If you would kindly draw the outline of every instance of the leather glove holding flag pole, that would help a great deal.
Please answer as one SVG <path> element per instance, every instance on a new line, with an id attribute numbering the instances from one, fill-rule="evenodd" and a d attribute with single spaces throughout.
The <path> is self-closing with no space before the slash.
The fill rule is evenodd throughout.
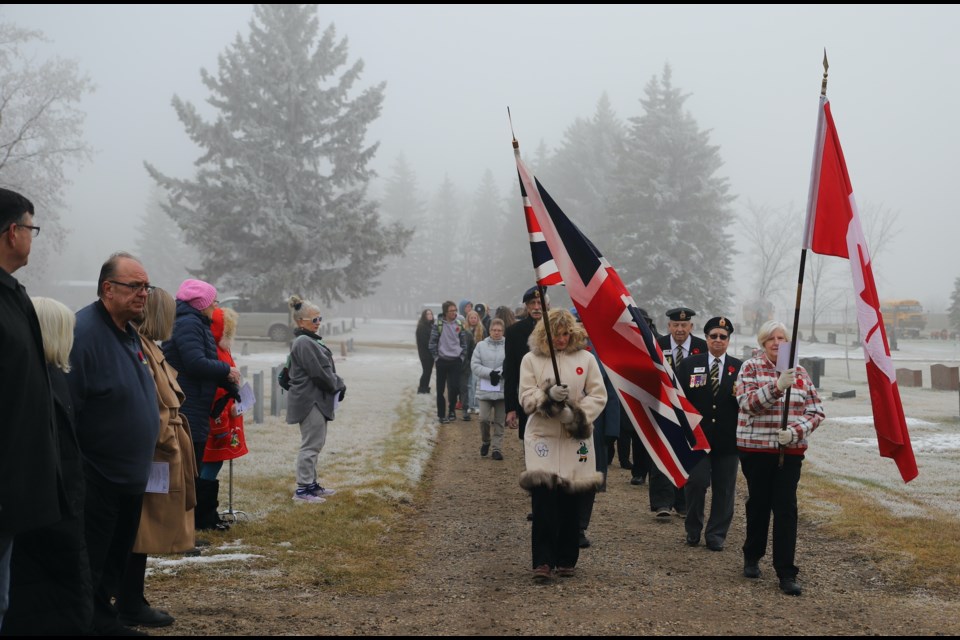
<path id="1" fill-rule="evenodd" d="M 880 455 L 894 460 L 904 481 L 908 482 L 917 476 L 918 472 L 905 420 L 872 271 L 872 266 L 851 184 L 826 93 L 828 62 L 824 51 L 824 70 L 818 114 L 818 121 L 797 292 L 797 299 L 791 345 L 796 345 L 805 258 L 807 249 L 819 254 L 849 259 L 856 296 L 857 315 L 865 356 L 867 376 Z M 789 406 L 789 388 L 785 394 L 785 407 Z M 786 427 L 786 409 L 782 426 Z"/>
<path id="2" fill-rule="evenodd" d="M 653 335 L 619 276 L 597 249 L 566 216 L 521 160 L 518 142 L 514 136 L 513 144 L 535 272 L 538 285 L 564 284 L 623 407 L 653 460 L 675 486 L 682 488 L 693 468 L 710 449 L 700 425 L 701 417 L 678 385 L 672 368 L 664 362 L 663 355 Z"/>

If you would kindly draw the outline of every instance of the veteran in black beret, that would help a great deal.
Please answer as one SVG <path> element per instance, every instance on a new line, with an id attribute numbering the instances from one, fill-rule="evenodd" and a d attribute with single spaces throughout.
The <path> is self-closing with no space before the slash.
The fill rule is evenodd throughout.
<path id="1" fill-rule="evenodd" d="M 687 357 L 675 368 L 676 376 L 686 396 L 703 417 L 700 424 L 711 448 L 710 453 L 694 467 L 684 488 L 687 511 L 685 521 L 686 543 L 691 546 L 699 545 L 702 531 L 707 548 L 713 551 L 721 551 L 733 517 L 738 460 L 736 437 L 739 406 L 735 390 L 735 383 L 743 362 L 727 353 L 734 326 L 728 317 L 718 316 L 707 321 L 704 330 L 708 352 Z M 711 509 L 704 529 L 705 496 L 707 488 L 711 488 Z"/>
<path id="2" fill-rule="evenodd" d="M 522 299 L 526 313 L 525 317 L 507 328 L 504 333 L 505 344 L 504 349 L 505 354 L 502 371 L 506 415 L 505 422 L 509 428 L 519 429 L 519 437 L 523 439 L 527 417 L 520 406 L 519 397 L 519 377 L 521 361 L 529 350 L 528 339 L 534 327 L 542 318 L 544 311 L 549 309 L 549 295 L 541 302 L 539 287 L 535 286 L 523 292 Z"/>
<path id="3" fill-rule="evenodd" d="M 657 338 L 665 360 L 675 369 L 688 357 L 707 353 L 707 343 L 702 339 L 692 335 L 694 324 L 692 320 L 696 313 L 688 307 L 682 306 L 668 310 L 665 315 L 668 317 L 667 334 Z M 655 513 L 657 518 L 666 519 L 673 513 L 678 516 L 685 517 L 687 512 L 684 490 L 676 488 L 668 478 L 654 465 L 650 466 L 649 481 L 650 509 Z"/>

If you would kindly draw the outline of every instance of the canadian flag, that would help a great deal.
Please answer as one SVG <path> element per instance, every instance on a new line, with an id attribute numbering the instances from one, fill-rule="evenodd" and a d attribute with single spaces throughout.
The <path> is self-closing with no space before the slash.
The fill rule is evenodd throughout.
<path id="1" fill-rule="evenodd" d="M 904 481 L 908 482 L 919 475 L 907 428 L 885 331 L 868 251 L 844 158 L 828 100 L 821 95 L 804 239 L 804 248 L 820 254 L 847 258 L 850 262 L 856 296 L 857 318 L 863 344 L 869 388 L 880 455 L 894 460 Z"/>

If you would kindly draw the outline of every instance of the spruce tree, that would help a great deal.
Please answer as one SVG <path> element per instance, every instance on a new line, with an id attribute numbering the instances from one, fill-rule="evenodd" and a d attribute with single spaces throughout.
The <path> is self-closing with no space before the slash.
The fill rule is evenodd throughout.
<path id="1" fill-rule="evenodd" d="M 638 304 L 658 315 L 670 307 L 681 305 L 690 306 L 701 314 L 729 314 L 729 286 L 731 274 L 732 239 L 727 230 L 733 220 L 727 179 L 715 175 L 722 164 L 718 147 L 709 143 L 709 131 L 700 130 L 692 115 L 683 109 L 688 96 L 672 85 L 671 68 L 666 65 L 660 78 L 654 76 L 646 86 L 642 115 L 631 118 L 623 152 L 618 163 L 616 192 L 611 199 L 605 231 L 595 241 L 618 272 Z"/>
<path id="2" fill-rule="evenodd" d="M 380 210 L 385 222 L 397 222 L 411 229 L 413 234 L 404 256 L 391 257 L 375 297 L 390 313 L 403 317 L 409 317 L 421 308 L 422 303 L 432 300 L 429 289 L 431 252 L 430 241 L 431 230 L 427 220 L 426 206 L 418 187 L 416 174 L 402 153 L 391 168 L 392 173 L 386 184 L 380 204 Z"/>
<path id="3" fill-rule="evenodd" d="M 599 100 L 592 119 L 578 118 L 566 129 L 561 145 L 556 152 L 545 175 L 544 185 L 566 213 L 591 240 L 595 231 L 600 231 L 606 204 L 613 190 L 617 165 L 625 135 L 625 126 L 613 110 L 607 94 L 603 93 Z"/>
<path id="4" fill-rule="evenodd" d="M 203 119 L 194 105 L 175 96 L 172 103 L 189 136 L 202 150 L 194 179 L 171 178 L 147 163 L 149 173 L 169 194 L 168 214 L 184 229 L 186 240 L 198 248 L 203 259 L 199 275 L 264 303 L 275 303 L 277 298 L 294 292 L 328 301 L 360 297 L 373 291 L 387 256 L 401 254 L 411 235 L 401 224 L 382 225 L 375 203 L 367 197 L 368 182 L 374 174 L 368 166 L 378 147 L 364 144 L 367 128 L 380 114 L 385 84 L 353 91 L 364 65 L 359 59 L 347 68 L 347 40 L 338 40 L 332 24 L 320 34 L 316 5 L 256 5 L 248 37 L 239 37 L 220 55 L 217 75 L 201 70 L 202 80 L 212 94 L 208 101 L 218 112 L 212 123 Z"/>
<path id="5" fill-rule="evenodd" d="M 484 173 L 480 183 L 475 191 L 469 212 L 466 242 L 463 258 L 465 262 L 465 280 L 463 284 L 464 295 L 474 302 L 486 302 L 496 289 L 492 279 L 493 273 L 499 269 L 500 240 L 499 231 L 508 219 L 503 207 L 503 200 L 492 171 L 487 169 Z"/>
<path id="6" fill-rule="evenodd" d="M 136 255 L 146 267 L 152 284 L 162 287 L 172 294 L 176 292 L 183 279 L 193 277 L 190 270 L 200 264 L 198 251 L 184 242 L 181 230 L 164 209 L 166 199 L 161 189 L 154 185 L 137 229 Z"/>

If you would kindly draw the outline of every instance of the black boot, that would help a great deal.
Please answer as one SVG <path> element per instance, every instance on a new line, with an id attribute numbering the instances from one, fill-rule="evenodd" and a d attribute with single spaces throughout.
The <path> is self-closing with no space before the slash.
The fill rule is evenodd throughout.
<path id="1" fill-rule="evenodd" d="M 196 484 L 197 504 L 195 508 L 195 530 L 229 530 L 229 525 L 221 520 L 218 513 L 219 480 L 207 480 L 197 477 Z"/>

